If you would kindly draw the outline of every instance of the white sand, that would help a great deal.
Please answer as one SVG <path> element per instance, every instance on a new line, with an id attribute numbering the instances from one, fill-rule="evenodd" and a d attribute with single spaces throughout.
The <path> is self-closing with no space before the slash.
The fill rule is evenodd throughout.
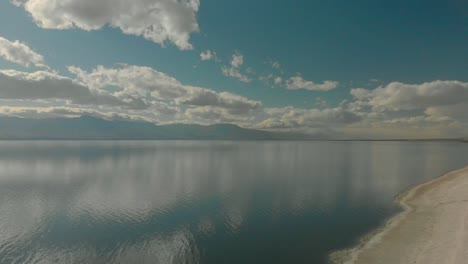
<path id="1" fill-rule="evenodd" d="M 384 228 L 372 235 L 356 248 L 346 253 L 348 260 L 340 263 L 366 264 L 468 264 L 468 167 L 460 170 L 452 172 L 434 180 L 420 185 L 401 195 L 397 201 L 403 206 L 404 212 L 389 220 Z M 337 258 L 342 252 L 333 254 L 331 258 Z"/>

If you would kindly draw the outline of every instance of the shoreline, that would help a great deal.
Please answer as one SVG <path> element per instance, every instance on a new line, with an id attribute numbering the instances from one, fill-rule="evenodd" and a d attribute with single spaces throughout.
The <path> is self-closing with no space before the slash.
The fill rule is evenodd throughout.
<path id="1" fill-rule="evenodd" d="M 416 264 L 436 263 L 440 264 L 447 263 L 456 264 L 465 262 L 461 261 L 468 257 L 468 226 L 468 213 L 468 166 L 467 167 L 450 172 L 429 181 L 411 187 L 397 196 L 395 202 L 402 207 L 403 211 L 388 219 L 383 226 L 363 236 L 358 244 L 353 248 L 336 251 L 329 255 L 329 261 L 333 264 L 359 264 L 396 263 L 403 264 L 407 263 Z"/>

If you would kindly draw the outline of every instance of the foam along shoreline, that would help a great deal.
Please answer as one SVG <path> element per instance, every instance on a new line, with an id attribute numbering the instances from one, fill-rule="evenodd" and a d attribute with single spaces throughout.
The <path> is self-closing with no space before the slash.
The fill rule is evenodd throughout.
<path id="1" fill-rule="evenodd" d="M 468 258 L 468 167 L 448 173 L 443 176 L 419 185 L 400 195 L 396 200 L 403 208 L 402 212 L 389 220 L 382 228 L 366 236 L 358 246 L 352 249 L 335 252 L 329 256 L 331 263 L 358 264 L 464 264 Z"/>

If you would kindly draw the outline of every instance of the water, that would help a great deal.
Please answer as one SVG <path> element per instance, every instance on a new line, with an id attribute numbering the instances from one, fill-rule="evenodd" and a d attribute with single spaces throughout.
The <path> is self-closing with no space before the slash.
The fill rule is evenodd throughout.
<path id="1" fill-rule="evenodd" d="M 468 143 L 330 142 L 129 142 L 96 141 L 84 142 L 55 142 L 17 141 L 13 142 L 0 142 L 0 263 L 237 263 L 326 263 L 329 252 L 352 246 L 365 233 L 383 223 L 386 219 L 400 210 L 392 201 L 395 196 L 410 186 L 468 165 Z"/>

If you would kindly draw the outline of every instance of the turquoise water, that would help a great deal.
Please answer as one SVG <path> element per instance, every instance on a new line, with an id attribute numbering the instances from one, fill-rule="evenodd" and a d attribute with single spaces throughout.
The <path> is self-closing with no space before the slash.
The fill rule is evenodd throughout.
<path id="1" fill-rule="evenodd" d="M 111 141 L 63 142 L 12 141 L 0 143 L 0 263 L 319 263 L 326 263 L 329 252 L 353 246 L 364 233 L 383 224 L 384 220 L 400 210 L 392 201 L 396 195 L 413 185 L 468 165 L 468 144 L 457 143 L 369 142 L 225 142 L 167 141 L 115 142 Z"/>

